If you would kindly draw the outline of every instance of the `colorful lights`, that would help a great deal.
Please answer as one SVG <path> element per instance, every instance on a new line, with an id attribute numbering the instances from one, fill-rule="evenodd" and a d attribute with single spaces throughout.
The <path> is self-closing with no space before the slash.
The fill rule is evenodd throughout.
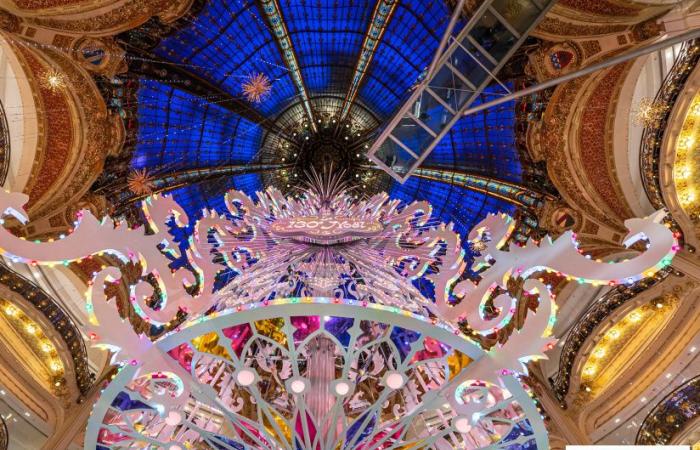
<path id="1" fill-rule="evenodd" d="M 621 370 L 621 364 L 635 358 L 638 353 L 637 346 L 643 345 L 646 340 L 652 339 L 654 331 L 662 328 L 661 324 L 670 317 L 676 307 L 677 301 L 674 296 L 641 305 L 629 312 L 606 331 L 592 349 L 588 358 L 585 360 L 581 374 L 582 389 L 588 394 L 597 395 L 602 389 L 613 381 Z"/>

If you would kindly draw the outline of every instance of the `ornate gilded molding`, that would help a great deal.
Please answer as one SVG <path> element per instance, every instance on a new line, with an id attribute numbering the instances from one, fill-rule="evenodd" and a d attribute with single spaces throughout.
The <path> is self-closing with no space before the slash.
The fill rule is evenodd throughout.
<path id="1" fill-rule="evenodd" d="M 139 26 L 154 16 L 158 16 L 163 22 L 171 22 L 176 20 L 186 13 L 192 5 L 192 0 L 126 0 L 107 2 L 107 4 L 97 8 L 93 5 L 83 3 L 69 7 L 65 5 L 58 5 L 52 8 L 48 1 L 41 0 L 46 5 L 42 8 L 24 9 L 14 8 L 10 11 L 33 25 L 71 34 L 98 36 L 112 35 Z M 38 0 L 26 0 L 37 4 Z"/>
<path id="2" fill-rule="evenodd" d="M 117 152 L 121 146 L 124 138 L 124 131 L 119 117 L 110 113 L 97 87 L 88 73 L 62 52 L 46 47 L 40 52 L 24 41 L 17 41 L 14 46 L 17 55 L 33 87 L 33 93 L 40 118 L 38 152 L 26 191 L 30 193 L 32 219 L 36 222 L 27 227 L 26 232 L 32 235 L 46 228 L 56 229 L 68 226 L 72 221 L 63 221 L 63 213 L 66 208 L 80 200 L 100 173 L 106 157 Z M 62 74 L 66 87 L 53 90 L 43 82 L 50 70 L 57 70 Z M 41 220 L 49 221 L 37 226 Z"/>
<path id="3" fill-rule="evenodd" d="M 583 345 L 593 334 L 596 329 L 609 315 L 635 297 L 661 282 L 674 272 L 669 268 L 665 268 L 656 273 L 653 277 L 644 279 L 630 286 L 620 285 L 614 288 L 597 300 L 591 306 L 566 336 L 559 360 L 559 370 L 549 381 L 555 395 L 562 407 L 567 408 L 566 397 L 570 389 L 571 378 L 574 364 Z"/>
<path id="4" fill-rule="evenodd" d="M 345 119 L 357 95 L 377 48 L 390 21 L 398 1 L 396 0 L 378 0 L 376 5 L 367 31 L 364 38 L 361 50 L 349 88 L 341 109 L 341 121 Z"/>
<path id="5" fill-rule="evenodd" d="M 635 445 L 663 445 L 670 444 L 675 436 L 682 431 L 683 425 L 689 423 L 700 415 L 700 376 L 697 376 L 679 387 L 668 395 L 653 408 L 646 417 L 636 436 Z"/>
<path id="6" fill-rule="evenodd" d="M 4 263 L 0 263 L 0 282 L 29 302 L 46 317 L 63 340 L 71 355 L 77 386 L 81 394 L 86 394 L 92 385 L 94 378 L 88 367 L 88 357 L 86 347 L 79 330 L 68 315 L 49 294 L 31 281 L 15 272 Z"/>

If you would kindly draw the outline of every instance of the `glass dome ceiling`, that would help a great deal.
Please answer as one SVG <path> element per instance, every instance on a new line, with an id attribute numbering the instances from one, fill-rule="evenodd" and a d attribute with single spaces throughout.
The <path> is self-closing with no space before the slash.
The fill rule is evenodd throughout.
<path id="1" fill-rule="evenodd" d="M 309 163 L 304 157 L 304 139 L 313 141 L 322 130 L 342 141 L 347 133 L 353 140 L 341 147 L 329 146 L 328 151 L 349 152 L 345 169 L 360 195 L 386 189 L 393 197 L 407 201 L 428 200 L 435 208 L 435 214 L 444 222 L 454 222 L 459 233 L 464 233 L 491 211 L 514 212 L 520 205 L 502 196 L 455 181 L 455 174 L 466 174 L 497 182 L 524 184 L 526 162 L 516 147 L 516 104 L 512 102 L 461 119 L 428 158 L 422 167 L 442 172 L 440 177 L 417 174 L 402 186 L 372 165 L 363 155 L 374 131 L 398 109 L 432 59 L 453 12 L 446 0 L 365 1 L 353 0 L 275 0 L 271 1 L 215 0 L 196 8 L 169 33 L 150 47 L 148 59 L 187 74 L 188 82 L 141 74 L 138 91 L 138 134 L 130 167 L 146 171 L 160 181 L 159 190 L 171 192 L 193 217 L 205 206 L 219 209 L 223 191 L 234 188 L 250 194 L 272 184 L 283 190 L 301 179 Z M 247 101 L 241 86 L 255 74 L 263 74 L 271 81 L 271 90 L 261 103 Z M 193 83 L 210 87 L 210 96 L 192 90 Z M 345 102 L 350 105 L 348 115 L 341 114 Z"/>

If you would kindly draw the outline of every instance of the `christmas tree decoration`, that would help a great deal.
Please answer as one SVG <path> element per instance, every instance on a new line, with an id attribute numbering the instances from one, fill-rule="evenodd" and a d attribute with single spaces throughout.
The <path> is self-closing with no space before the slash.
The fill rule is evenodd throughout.
<path id="1" fill-rule="evenodd" d="M 148 195 L 152 193 L 154 186 L 153 179 L 148 173 L 146 169 L 137 169 L 130 173 L 127 179 L 127 183 L 130 191 L 137 195 Z"/>
<path id="2" fill-rule="evenodd" d="M 626 222 L 630 232 L 627 247 L 644 240 L 648 249 L 632 259 L 610 264 L 592 260 L 579 253 L 575 235 L 568 231 L 556 240 L 507 249 L 514 221 L 507 215 L 489 215 L 467 237 L 481 250 L 476 265 L 482 279 L 477 283 L 466 277 L 462 239 L 450 225 L 431 219 L 431 205 L 424 201 L 405 205 L 384 193 L 358 201 L 336 182 L 318 179 L 298 198 L 286 198 L 274 188 L 258 193 L 257 203 L 242 192 L 230 191 L 225 195 L 226 215 L 206 209 L 183 244 L 171 235 L 172 227 L 184 229 L 190 221 L 182 208 L 169 197 L 150 196 L 141 204 L 149 227 L 130 229 L 81 211 L 73 233 L 55 241 L 43 243 L 23 240 L 0 227 L 0 253 L 11 261 L 52 266 L 108 253 L 115 264 L 95 273 L 87 292 L 86 309 L 90 318 L 89 334 L 94 345 L 111 351 L 119 372 L 101 393 L 88 424 L 84 448 L 169 448 L 275 449 L 510 448 L 513 444 L 547 449 L 547 433 L 529 388 L 518 378 L 527 372 L 525 362 L 543 358 L 556 341 L 551 335 L 557 309 L 550 288 L 532 274 L 550 271 L 589 285 L 631 283 L 670 264 L 678 245 L 671 231 L 661 223 L 664 212 Z M 114 301 L 108 298 L 106 287 L 123 281 L 119 263 L 139 264 L 141 277 L 126 286 L 136 313 L 153 325 L 164 324 L 185 312 L 185 322 L 155 340 L 135 333 L 130 322 L 121 320 Z M 459 329 L 465 323 L 477 333 L 493 334 L 511 322 L 520 295 L 537 296 L 538 305 L 506 342 L 487 351 Z M 22 209 L 27 195 L 0 192 L 0 207 L 5 214 L 26 222 Z M 525 294 L 509 292 L 510 280 L 521 280 Z M 221 274 L 227 274 L 227 284 L 216 283 Z"/>

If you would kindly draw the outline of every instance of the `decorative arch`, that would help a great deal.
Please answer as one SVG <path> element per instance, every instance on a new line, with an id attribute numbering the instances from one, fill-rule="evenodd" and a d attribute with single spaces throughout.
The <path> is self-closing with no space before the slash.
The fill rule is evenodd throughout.
<path id="1" fill-rule="evenodd" d="M 15 49 L 11 44 L 7 33 L 0 32 L 0 72 L 2 76 L 0 84 L 0 102 L 5 112 L 9 140 L 5 144 L 1 158 L 9 159 L 3 188 L 22 192 L 28 182 L 39 142 L 38 133 L 38 114 L 27 74 L 20 61 Z"/>
<path id="2" fill-rule="evenodd" d="M 40 228 L 44 234 L 64 230 L 72 223 L 65 218 L 65 210 L 81 200 L 102 169 L 105 157 L 118 151 L 123 141 L 123 126 L 119 117 L 109 112 L 94 82 L 87 72 L 74 62 L 65 54 L 47 47 L 40 51 L 30 44 L 15 37 L 10 42 L 31 86 L 37 119 L 37 140 L 33 166 L 24 190 L 30 197 L 29 206 L 30 218 L 35 222 L 26 228 L 26 233 L 33 236 Z"/>

